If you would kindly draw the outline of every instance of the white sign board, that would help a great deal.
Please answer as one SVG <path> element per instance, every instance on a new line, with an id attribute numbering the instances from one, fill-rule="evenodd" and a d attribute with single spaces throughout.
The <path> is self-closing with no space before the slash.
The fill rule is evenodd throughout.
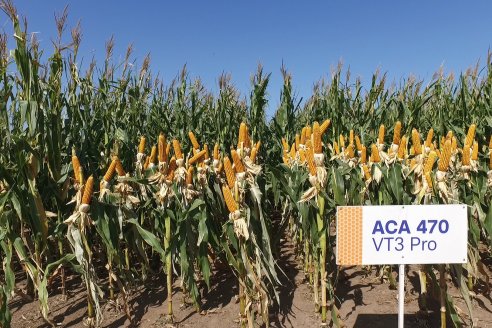
<path id="1" fill-rule="evenodd" d="M 467 211 L 466 205 L 450 205 L 362 206 L 337 207 L 337 264 L 344 265 L 412 264 L 467 263 L 467 238 L 468 234 Z"/>

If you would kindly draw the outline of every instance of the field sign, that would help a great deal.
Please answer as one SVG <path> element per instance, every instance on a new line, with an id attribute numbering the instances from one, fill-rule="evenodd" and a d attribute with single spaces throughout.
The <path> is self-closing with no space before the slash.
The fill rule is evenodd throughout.
<path id="1" fill-rule="evenodd" d="M 467 263 L 467 242 L 468 226 L 466 205 L 435 205 L 349 206 L 337 208 L 337 264 L 342 265 L 413 264 Z"/>

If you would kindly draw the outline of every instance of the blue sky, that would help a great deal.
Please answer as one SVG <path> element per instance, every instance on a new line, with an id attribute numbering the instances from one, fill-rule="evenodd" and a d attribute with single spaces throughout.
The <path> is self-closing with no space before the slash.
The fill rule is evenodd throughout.
<path id="1" fill-rule="evenodd" d="M 342 59 L 345 68 L 350 67 L 352 77 L 360 76 L 366 85 L 377 68 L 388 73 L 389 80 L 397 82 L 411 74 L 428 81 L 442 64 L 445 72 L 460 73 L 480 60 L 484 66 L 492 35 L 492 1 L 258 1 L 102 1 L 31 1 L 14 1 L 20 14 L 27 16 L 30 30 L 37 33 L 43 47 L 48 55 L 52 50 L 51 40 L 57 38 L 53 15 L 69 5 L 69 27 L 73 27 L 79 19 L 84 33 L 80 53 L 88 63 L 93 56 L 101 63 L 104 57 L 106 40 L 114 34 L 116 45 L 113 57 L 116 61 L 121 60 L 129 43 L 133 43 L 138 65 L 149 51 L 152 59 L 151 67 L 167 81 L 175 77 L 185 63 L 192 78 L 199 75 L 209 89 L 217 91 L 217 78 L 222 72 L 231 73 L 233 82 L 244 94 L 249 94 L 251 74 L 255 72 L 258 63 L 262 63 L 265 71 L 273 73 L 269 89 L 270 110 L 274 110 L 279 102 L 279 95 L 282 83 L 280 68 L 283 62 L 293 76 L 293 82 L 297 95 L 305 98 L 309 97 L 314 82 L 330 75 L 330 70 Z M 3 29 L 8 32 L 12 29 L 4 13 L 0 16 Z"/>

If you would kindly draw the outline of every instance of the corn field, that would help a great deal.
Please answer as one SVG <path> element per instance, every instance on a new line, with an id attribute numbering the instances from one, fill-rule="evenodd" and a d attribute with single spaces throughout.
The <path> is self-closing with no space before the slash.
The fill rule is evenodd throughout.
<path id="1" fill-rule="evenodd" d="M 166 85 L 151 70 L 150 56 L 137 69 L 133 64 L 130 46 L 122 63 L 113 62 L 113 39 L 106 43 L 106 59 L 103 64 L 91 62 L 82 73 L 78 51 L 81 40 L 80 28 L 72 28 L 70 45 L 61 43 L 66 15 L 57 16 L 58 38 L 49 57 L 23 24 L 11 2 L 3 1 L 0 7 L 12 22 L 15 35 L 0 35 L 0 261 L 0 327 L 10 327 L 12 316 L 8 303 L 21 293 L 36 300 L 45 323 L 55 326 L 48 303 L 54 281 L 58 281 L 62 296 L 69 297 L 65 280 L 68 274 L 80 276 L 87 294 L 85 324 L 96 328 L 104 323 L 102 303 L 115 306 L 132 321 L 133 310 L 127 301 L 136 286 L 143 286 L 152 274 L 165 278 L 167 291 L 165 321 L 174 323 L 172 286 L 177 283 L 191 305 L 201 313 L 203 290 L 209 288 L 212 275 L 221 270 L 233 271 L 238 287 L 238 325 L 242 327 L 268 326 L 279 298 L 280 279 L 283 273 L 278 264 L 280 238 L 289 238 L 295 247 L 296 259 L 312 289 L 312 310 L 319 314 L 320 323 L 344 327 L 336 294 L 340 268 L 335 265 L 336 207 L 346 205 L 467 204 L 469 221 L 467 265 L 424 265 L 419 270 L 420 287 L 419 306 L 425 311 L 433 290 L 438 290 L 441 328 L 449 321 L 456 327 L 473 326 L 474 285 L 489 278 L 484 267 L 492 245 L 492 54 L 488 56 L 484 67 L 473 68 L 456 77 L 437 73 L 428 85 L 410 78 L 396 86 L 388 86 L 385 75 L 375 73 L 368 91 L 339 66 L 328 79 L 317 82 L 309 99 L 303 102 L 296 98 L 290 74 L 282 67 L 283 82 L 280 102 L 271 119 L 267 117 L 269 78 L 260 65 L 251 80 L 251 93 L 242 96 L 226 74 L 219 77 L 219 91 L 213 94 L 197 79 L 191 79 L 184 67 L 180 75 Z M 467 316 L 458 313 L 447 290 L 446 277 L 450 276 L 467 304 Z M 364 267 L 368 274 L 380 278 L 392 288 L 396 286 L 392 266 Z M 27 281 L 26 290 L 18 290 L 19 281 Z"/>

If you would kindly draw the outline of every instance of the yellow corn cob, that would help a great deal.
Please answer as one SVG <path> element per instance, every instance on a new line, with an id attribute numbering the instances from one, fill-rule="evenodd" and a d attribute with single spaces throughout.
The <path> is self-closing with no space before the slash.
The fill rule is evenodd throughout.
<path id="1" fill-rule="evenodd" d="M 351 129 L 349 132 L 349 145 L 352 144 L 354 144 L 354 131 Z"/>
<path id="2" fill-rule="evenodd" d="M 296 155 L 296 151 L 295 144 L 294 142 L 291 147 L 291 149 L 289 155 L 291 159 L 295 159 Z"/>
<path id="3" fill-rule="evenodd" d="M 233 188 L 236 180 L 235 173 L 230 160 L 228 157 L 229 156 L 225 156 L 223 163 L 224 169 L 226 174 L 226 178 L 228 183 L 229 188 Z"/>
<path id="4" fill-rule="evenodd" d="M 400 144 L 401 138 L 401 130 L 402 126 L 400 121 L 397 121 L 394 128 L 393 140 L 393 144 L 398 145 Z"/>
<path id="5" fill-rule="evenodd" d="M 478 159 L 478 153 L 479 147 L 478 142 L 475 141 L 473 145 L 472 156 L 471 154 L 471 159 L 477 161 Z"/>
<path id="6" fill-rule="evenodd" d="M 338 144 L 335 140 L 333 143 L 333 148 L 336 155 L 340 154 L 340 149 Z"/>
<path id="7" fill-rule="evenodd" d="M 250 160 L 253 162 L 255 162 L 257 154 L 257 151 L 256 146 L 253 146 L 252 151 L 251 149 Z"/>
<path id="8" fill-rule="evenodd" d="M 397 155 L 399 159 L 404 159 L 406 154 L 407 144 L 407 137 L 405 136 L 404 135 L 401 139 L 400 144 L 398 149 L 398 153 Z"/>
<path id="9" fill-rule="evenodd" d="M 258 153 L 259 152 L 261 145 L 261 141 L 260 140 L 256 143 L 256 147 Z"/>
<path id="10" fill-rule="evenodd" d="M 489 156 L 489 169 L 492 170 L 492 151 L 491 149 Z"/>
<path id="11" fill-rule="evenodd" d="M 320 133 L 323 135 L 326 131 L 330 125 L 331 124 L 331 120 L 329 119 L 325 120 L 320 126 Z"/>
<path id="12" fill-rule="evenodd" d="M 321 135 L 320 128 L 318 122 L 314 122 L 313 127 L 313 148 L 314 153 L 318 154 L 322 152 L 322 148 Z"/>
<path id="13" fill-rule="evenodd" d="M 105 180 L 103 181 L 109 182 L 112 178 L 115 172 L 116 167 L 118 160 L 117 158 L 113 158 L 112 162 L 111 163 L 106 172 L 106 173 L 103 178 Z"/>
<path id="14" fill-rule="evenodd" d="M 306 160 L 305 150 L 304 149 L 300 149 L 299 151 L 300 161 L 302 163 L 304 163 Z"/>
<path id="15" fill-rule="evenodd" d="M 157 157 L 157 148 L 156 146 L 152 146 L 150 157 L 150 163 L 154 163 L 155 164 Z"/>
<path id="16" fill-rule="evenodd" d="M 363 150 L 362 149 L 362 144 L 360 140 L 359 136 L 356 135 L 355 137 L 356 149 L 359 151 Z"/>
<path id="17" fill-rule="evenodd" d="M 457 140 L 455 136 L 453 136 L 451 143 L 451 152 L 454 153 L 456 151 L 457 147 Z"/>
<path id="18" fill-rule="evenodd" d="M 435 151 L 439 159 L 441 158 L 441 151 L 438 149 L 436 149 L 432 151 Z"/>
<path id="19" fill-rule="evenodd" d="M 148 167 L 150 163 L 150 157 L 146 157 L 143 168 L 144 168 L 145 171 Z"/>
<path id="20" fill-rule="evenodd" d="M 81 182 L 80 179 L 79 174 L 81 167 L 79 160 L 76 154 L 75 149 L 72 149 L 72 165 L 74 174 L 74 178 L 76 182 L 80 183 Z"/>
<path id="21" fill-rule="evenodd" d="M 209 159 L 209 151 L 208 146 L 206 143 L 204 146 L 205 153 L 204 158 L 205 160 Z"/>
<path id="22" fill-rule="evenodd" d="M 290 148 L 286 140 L 284 139 L 286 138 L 282 138 L 282 142 L 284 153 L 287 153 L 288 152 Z"/>
<path id="23" fill-rule="evenodd" d="M 113 159 L 116 159 L 116 164 L 115 168 L 118 175 L 119 176 L 125 176 L 126 174 L 125 170 L 124 170 L 121 162 L 117 156 L 114 156 Z"/>
<path id="24" fill-rule="evenodd" d="M 186 185 L 191 185 L 193 182 L 193 174 L 194 168 L 193 166 L 189 166 L 189 167 L 186 174 Z"/>
<path id="25" fill-rule="evenodd" d="M 213 158 L 218 160 L 219 158 L 219 147 L 218 143 L 215 143 L 215 144 L 213 152 Z"/>
<path id="26" fill-rule="evenodd" d="M 138 153 L 144 153 L 145 151 L 146 140 L 145 136 L 141 136 L 140 141 L 138 148 Z"/>
<path id="27" fill-rule="evenodd" d="M 300 141 L 301 142 L 299 143 L 304 145 L 306 140 L 306 127 L 303 127 L 301 131 Z"/>
<path id="28" fill-rule="evenodd" d="M 90 205 L 93 189 L 94 181 L 92 174 L 87 180 L 84 187 L 84 191 L 82 199 L 82 204 Z"/>
<path id="29" fill-rule="evenodd" d="M 382 123 L 379 128 L 378 137 L 378 143 L 380 144 L 384 144 L 385 127 Z"/>
<path id="30" fill-rule="evenodd" d="M 164 134 L 161 133 L 159 136 L 158 141 L 158 158 L 159 162 L 167 162 L 166 145 L 166 139 L 164 135 Z"/>
<path id="31" fill-rule="evenodd" d="M 197 152 L 194 156 L 189 159 L 189 165 L 193 165 L 194 163 L 198 161 L 203 157 L 205 156 L 206 152 L 205 148 L 204 150 Z"/>
<path id="32" fill-rule="evenodd" d="M 190 130 L 188 134 L 190 139 L 190 140 L 192 144 L 192 147 L 195 149 L 199 149 L 200 147 L 200 146 L 193 132 L 191 131 Z"/>
<path id="33" fill-rule="evenodd" d="M 317 172 L 316 167 L 314 161 L 314 153 L 312 148 L 308 148 L 306 154 L 308 165 L 308 167 L 310 175 L 315 176 L 316 176 Z"/>
<path id="34" fill-rule="evenodd" d="M 307 126 L 306 129 L 306 135 L 305 139 L 307 140 L 311 139 L 311 137 L 312 131 L 311 126 Z"/>
<path id="35" fill-rule="evenodd" d="M 489 146 L 489 150 L 492 150 L 492 134 L 490 137 Z"/>
<path id="36" fill-rule="evenodd" d="M 232 213 L 238 210 L 238 206 L 236 201 L 235 201 L 232 193 L 229 187 L 225 185 L 223 185 L 222 188 L 224 199 L 227 207 L 230 213 Z"/>
<path id="37" fill-rule="evenodd" d="M 465 140 L 465 144 L 472 145 L 472 143 L 475 137 L 476 126 L 475 124 L 471 124 L 468 130 L 468 132 Z"/>
<path id="38" fill-rule="evenodd" d="M 435 151 L 431 151 L 425 162 L 424 169 L 424 173 L 432 171 L 433 166 L 437 158 L 437 154 Z"/>
<path id="39" fill-rule="evenodd" d="M 234 149 L 231 151 L 231 155 L 234 163 L 235 169 L 237 173 L 241 173 L 245 171 L 245 169 L 241 159 L 236 151 Z"/>
<path id="40" fill-rule="evenodd" d="M 183 155 L 181 149 L 179 141 L 175 139 L 174 138 L 172 142 L 173 144 L 174 151 L 175 153 L 176 159 L 183 159 Z"/>
<path id="41" fill-rule="evenodd" d="M 172 181 L 174 176 L 174 173 L 177 167 L 176 160 L 177 159 L 173 156 L 170 161 L 169 164 L 169 166 L 167 172 L 167 179 L 168 181 Z"/>
<path id="42" fill-rule="evenodd" d="M 412 131 L 412 142 L 414 151 L 414 155 L 418 155 L 422 154 L 422 146 L 420 140 L 420 136 L 417 130 L 414 128 Z"/>
<path id="43" fill-rule="evenodd" d="M 354 158 L 355 156 L 355 148 L 354 144 L 351 143 L 347 148 L 346 153 L 348 158 Z"/>
<path id="44" fill-rule="evenodd" d="M 296 150 L 299 150 L 300 146 L 299 148 L 300 143 L 300 139 L 299 134 L 296 134 L 295 139 L 295 144 Z"/>
<path id="45" fill-rule="evenodd" d="M 442 149 L 442 150 L 438 166 L 438 170 L 441 171 L 445 172 L 448 170 L 451 156 L 452 141 L 448 140 L 447 140 L 444 145 Z"/>
<path id="46" fill-rule="evenodd" d="M 339 140 L 339 146 L 341 149 L 345 148 L 345 139 L 343 135 L 341 134 L 340 133 Z"/>
<path id="47" fill-rule="evenodd" d="M 166 159 L 170 157 L 169 156 L 171 149 L 171 143 L 167 143 L 166 145 L 165 156 Z"/>
<path id="48" fill-rule="evenodd" d="M 367 165 L 365 163 L 363 164 L 362 165 L 362 166 L 364 174 L 365 180 L 370 180 L 371 178 L 371 174 Z"/>
<path id="49" fill-rule="evenodd" d="M 365 146 L 363 145 L 362 144 L 360 160 L 362 164 L 365 164 L 367 161 L 367 150 Z"/>
<path id="50" fill-rule="evenodd" d="M 471 156 L 470 151 L 471 153 L 470 146 L 467 144 L 465 144 L 462 150 L 462 164 L 468 166 L 466 165 L 470 165 L 470 158 Z"/>
<path id="51" fill-rule="evenodd" d="M 375 163 L 379 163 L 381 160 L 379 153 L 379 151 L 376 145 L 374 144 L 372 144 L 371 147 L 371 162 Z"/>
<path id="52" fill-rule="evenodd" d="M 430 148 L 432 144 L 433 136 L 434 132 L 433 128 L 430 128 L 428 132 L 427 137 L 425 143 L 425 147 L 429 147 Z"/>
<path id="53" fill-rule="evenodd" d="M 430 172 L 425 172 L 424 175 L 428 185 L 428 189 L 432 189 L 433 184 L 431 174 L 430 176 Z"/>
<path id="54" fill-rule="evenodd" d="M 451 140 L 453 136 L 453 132 L 452 131 L 448 131 L 447 135 L 446 136 L 446 140 Z"/>
<path id="55" fill-rule="evenodd" d="M 243 143 L 243 146 L 246 141 L 246 136 L 247 132 L 246 129 L 246 125 L 243 121 L 240 125 L 238 136 L 238 144 L 237 148 L 239 148 L 241 147 L 241 143 Z"/>

